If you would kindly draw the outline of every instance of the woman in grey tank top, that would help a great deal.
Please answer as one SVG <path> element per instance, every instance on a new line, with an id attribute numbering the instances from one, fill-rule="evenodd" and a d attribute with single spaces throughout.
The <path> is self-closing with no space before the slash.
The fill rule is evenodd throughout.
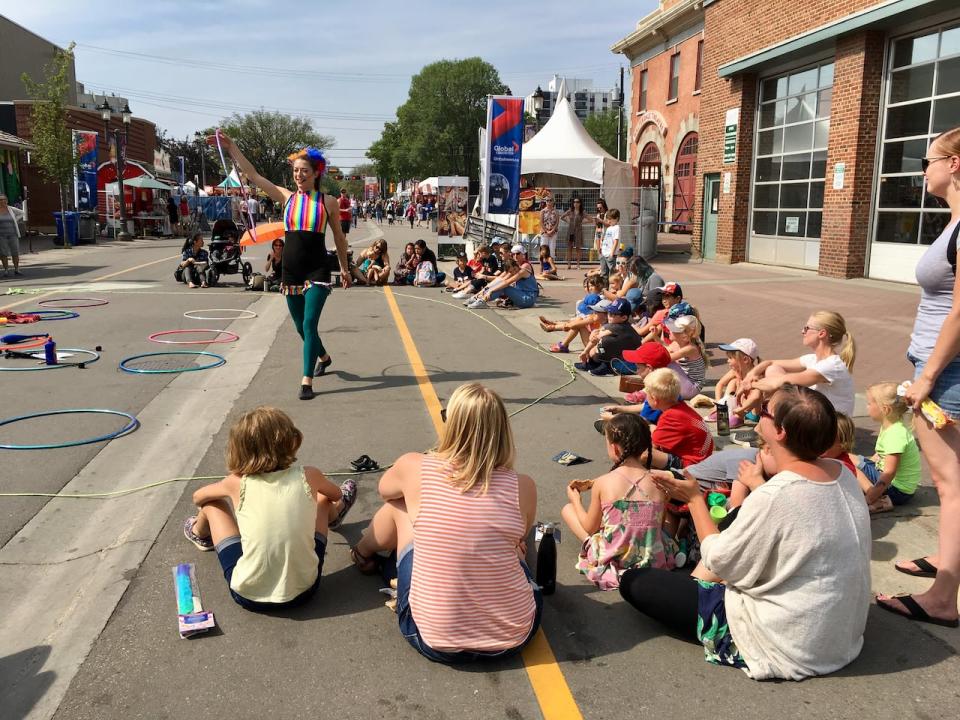
<path id="1" fill-rule="evenodd" d="M 915 411 L 914 429 L 940 497 L 939 552 L 924 558 L 897 562 L 896 569 L 910 575 L 935 578 L 933 585 L 922 594 L 893 596 L 877 595 L 879 607 L 912 619 L 952 627 L 958 627 L 958 589 L 960 585 L 960 426 L 950 423 L 939 430 L 919 413 L 920 404 L 928 398 L 937 403 L 952 420 L 960 422 L 960 291 L 955 268 L 955 253 L 949 251 L 952 238 L 954 246 L 960 217 L 960 131 L 959 127 L 943 133 L 932 141 L 922 162 L 928 193 L 945 199 L 950 209 L 950 223 L 917 263 L 916 276 L 922 292 L 908 355 L 915 368 L 915 378 L 905 397 Z"/>

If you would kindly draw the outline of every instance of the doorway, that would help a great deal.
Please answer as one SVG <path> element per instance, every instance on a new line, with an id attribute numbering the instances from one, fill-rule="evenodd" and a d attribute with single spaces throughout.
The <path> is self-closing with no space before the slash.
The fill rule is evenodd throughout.
<path id="1" fill-rule="evenodd" d="M 702 247 L 702 254 L 705 259 L 716 259 L 717 232 L 720 196 L 720 174 L 704 174 L 704 189 Z"/>

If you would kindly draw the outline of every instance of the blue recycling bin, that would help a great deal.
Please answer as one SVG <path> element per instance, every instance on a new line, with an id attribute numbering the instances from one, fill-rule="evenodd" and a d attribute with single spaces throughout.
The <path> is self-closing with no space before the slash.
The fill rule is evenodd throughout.
<path id="1" fill-rule="evenodd" d="M 57 237 L 54 244 L 64 246 L 64 215 L 66 220 L 66 236 L 71 246 L 76 246 L 79 241 L 79 213 L 69 211 L 64 213 L 58 212 L 53 213 L 56 223 Z"/>

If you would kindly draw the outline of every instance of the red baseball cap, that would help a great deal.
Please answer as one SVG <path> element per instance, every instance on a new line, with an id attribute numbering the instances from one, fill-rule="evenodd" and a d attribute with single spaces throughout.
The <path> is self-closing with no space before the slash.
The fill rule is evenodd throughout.
<path id="1" fill-rule="evenodd" d="M 637 350 L 624 350 L 622 354 L 624 360 L 638 364 L 648 365 L 655 369 L 667 367 L 671 361 L 670 355 L 666 347 L 656 342 L 650 342 L 642 345 Z"/>

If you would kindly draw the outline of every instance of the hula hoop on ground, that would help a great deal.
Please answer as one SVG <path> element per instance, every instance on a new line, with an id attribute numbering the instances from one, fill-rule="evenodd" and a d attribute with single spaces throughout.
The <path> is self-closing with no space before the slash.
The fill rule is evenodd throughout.
<path id="1" fill-rule="evenodd" d="M 29 342 L 19 343 L 8 345 L 0 345 L 0 352 L 8 350 L 15 351 L 30 349 L 41 347 L 49 340 L 49 335 L 44 335 Z"/>
<path id="2" fill-rule="evenodd" d="M 23 445 L 11 444 L 0 444 L 0 449 L 27 450 L 58 449 L 111 440 L 133 431 L 139 426 L 139 422 L 134 416 L 124 412 L 104 409 L 65 409 L 32 413 L 0 420 L 0 427 L 25 420 L 56 415 L 71 414 L 105 414 L 121 416 L 126 418 L 130 421 L 126 426 L 117 431 L 99 436 L 80 440 L 57 443 Z"/>
<path id="3" fill-rule="evenodd" d="M 57 352 L 83 353 L 89 356 L 89 359 L 70 362 L 59 362 L 53 365 L 42 364 L 34 367 L 6 367 L 0 366 L 0 372 L 9 371 L 9 372 L 32 371 L 49 370 L 68 367 L 75 367 L 92 363 L 100 359 L 100 353 L 90 350 L 78 348 L 58 348 Z"/>
<path id="4" fill-rule="evenodd" d="M 135 374 L 165 374 L 205 370 L 221 366 L 227 362 L 223 356 L 217 354 L 203 351 L 193 351 L 180 350 L 176 351 L 168 351 L 147 353 L 126 357 L 119 362 L 119 369 L 125 372 Z M 146 368 L 142 369 L 132 368 L 127 365 L 129 362 L 143 358 L 173 355 L 205 356 L 215 359 L 207 365 L 186 366 L 175 368 Z"/>
<path id="5" fill-rule="evenodd" d="M 257 313 L 250 310 L 229 308 L 214 308 L 208 309 L 191 310 L 184 313 L 184 317 L 195 320 L 230 321 L 244 319 L 252 319 L 257 317 Z M 221 312 L 237 313 L 237 315 L 230 317 L 225 317 L 203 316 L 197 315 L 194 313 L 223 313 Z"/>
<path id="6" fill-rule="evenodd" d="M 188 345 L 201 344 L 231 343 L 239 340 L 239 336 L 235 333 L 223 330 L 210 329 L 206 328 L 200 328 L 198 329 L 184 329 L 160 331 L 150 335 L 146 338 L 153 342 L 164 344 L 184 344 Z M 204 340 L 175 340 L 157 339 L 163 336 L 187 333 L 203 333 L 201 332 L 215 333 L 214 339 Z M 227 336 L 222 339 L 216 339 L 220 335 Z"/>
<path id="7" fill-rule="evenodd" d="M 38 305 L 62 308 L 82 308 L 95 307 L 109 304 L 109 301 L 105 299 L 92 297 L 91 298 L 83 297 L 68 297 L 66 298 L 51 298 L 38 301 Z M 73 303 L 82 302 L 85 304 L 76 304 L 68 305 L 58 304 L 64 302 L 71 302 Z"/>
<path id="8" fill-rule="evenodd" d="M 79 313 L 68 310 L 60 310 L 53 309 L 49 310 L 35 310 L 25 311 L 21 314 L 40 315 L 40 321 L 51 321 L 72 319 L 79 317 Z M 44 317 L 48 315 L 52 317 Z"/>

